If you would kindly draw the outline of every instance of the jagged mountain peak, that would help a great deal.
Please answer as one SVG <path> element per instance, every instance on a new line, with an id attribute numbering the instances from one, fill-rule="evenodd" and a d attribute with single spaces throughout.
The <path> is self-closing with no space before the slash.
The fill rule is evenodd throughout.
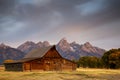
<path id="1" fill-rule="evenodd" d="M 89 43 L 91 42 L 87 42 L 83 44 L 84 46 L 89 47 L 87 48 L 94 47 Z"/>
<path id="2" fill-rule="evenodd" d="M 3 42 L 2 44 L 1 42 L 0 47 L 2 47 L 6 46 Z"/>
<path id="3" fill-rule="evenodd" d="M 2 48 L 10 48 L 10 46 L 8 46 L 3 43 L 1 43 L 0 46 Z"/>
<path id="4" fill-rule="evenodd" d="M 62 50 L 61 51 L 65 52 L 69 52 L 70 51 L 74 52 L 73 46 L 72 48 L 69 42 L 68 42 L 66 38 L 62 38 L 57 45 L 58 48 Z"/>
<path id="5" fill-rule="evenodd" d="M 49 42 L 47 41 L 45 41 L 41 42 L 41 41 L 37 43 L 35 43 L 31 41 L 26 41 L 26 42 L 19 46 L 18 47 L 17 49 L 22 51 L 26 53 L 28 53 L 33 50 L 37 48 L 45 47 L 50 46 Z"/>
<path id="6" fill-rule="evenodd" d="M 60 43 L 68 43 L 67 39 L 66 38 L 62 38 L 59 42 Z"/>
<path id="7" fill-rule="evenodd" d="M 25 42 L 18 47 L 18 49 L 24 48 L 28 49 L 26 48 L 32 47 L 37 45 L 33 42 L 31 41 L 27 41 Z"/>
<path id="8" fill-rule="evenodd" d="M 45 41 L 43 42 L 44 46 L 50 46 L 50 43 L 47 41 Z"/>
<path id="9" fill-rule="evenodd" d="M 104 49 L 98 48 L 90 44 L 90 42 L 86 42 L 86 43 L 82 45 L 80 49 L 83 51 L 90 53 L 94 53 L 94 55 L 98 55 L 99 56 L 104 55 L 102 54 L 106 51 Z"/>
<path id="10" fill-rule="evenodd" d="M 36 44 L 40 47 L 44 46 L 43 45 L 43 43 L 41 41 Z"/>
<path id="11" fill-rule="evenodd" d="M 66 39 L 68 38 L 64 37 L 60 40 L 68 40 Z"/>
<path id="12" fill-rule="evenodd" d="M 71 43 L 69 44 L 78 44 L 74 41 Z"/>
<path id="13" fill-rule="evenodd" d="M 81 45 L 77 43 L 75 41 L 71 43 L 70 42 L 71 47 L 73 47 L 75 49 L 80 49 Z"/>
<path id="14" fill-rule="evenodd" d="M 42 44 L 42 42 L 40 41 L 36 44 Z"/>
<path id="15" fill-rule="evenodd" d="M 36 45 L 39 47 L 45 47 L 50 46 L 50 43 L 47 41 L 40 42 L 42 41 L 38 42 Z"/>
<path id="16" fill-rule="evenodd" d="M 27 53 L 32 50 L 36 48 L 38 48 L 38 47 L 34 42 L 30 41 L 26 41 L 26 42 L 20 45 L 20 47 L 19 45 L 17 49 L 22 51 L 26 53 Z"/>
<path id="17" fill-rule="evenodd" d="M 66 38 L 62 38 L 58 43 L 59 46 L 70 47 L 70 43 L 68 42 Z"/>
<path id="18" fill-rule="evenodd" d="M 29 45 L 31 44 L 35 44 L 35 43 L 31 41 L 27 41 L 22 44 L 24 44 L 28 45 L 27 44 Z"/>

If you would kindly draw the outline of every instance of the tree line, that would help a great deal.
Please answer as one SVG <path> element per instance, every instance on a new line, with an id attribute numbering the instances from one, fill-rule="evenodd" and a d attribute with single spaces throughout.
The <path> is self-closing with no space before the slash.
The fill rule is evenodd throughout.
<path id="1" fill-rule="evenodd" d="M 119 69 L 120 67 L 120 48 L 116 49 L 112 49 L 108 51 L 107 50 L 101 58 L 98 58 L 93 56 L 89 56 L 79 57 L 81 58 L 77 61 L 76 62 L 78 67 L 89 68 L 104 68 Z"/>

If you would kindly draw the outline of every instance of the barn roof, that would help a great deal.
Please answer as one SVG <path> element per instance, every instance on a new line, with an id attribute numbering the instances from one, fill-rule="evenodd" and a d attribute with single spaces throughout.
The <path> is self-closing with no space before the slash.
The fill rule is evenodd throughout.
<path id="1" fill-rule="evenodd" d="M 28 61 L 39 58 L 43 57 L 51 48 L 55 47 L 55 45 L 53 46 L 44 47 L 32 50 L 31 52 L 26 55 L 23 59 L 14 61 L 12 62 L 4 62 L 7 63 L 19 63 Z"/>
<path id="2" fill-rule="evenodd" d="M 35 59 L 37 58 L 24 58 L 20 60 L 15 60 L 12 62 L 3 62 L 6 63 L 20 63 L 28 61 Z"/>
<path id="3" fill-rule="evenodd" d="M 47 47 L 39 48 L 34 50 L 27 54 L 24 58 L 40 58 L 44 56 L 52 47 L 55 47 L 53 46 L 49 46 Z"/>

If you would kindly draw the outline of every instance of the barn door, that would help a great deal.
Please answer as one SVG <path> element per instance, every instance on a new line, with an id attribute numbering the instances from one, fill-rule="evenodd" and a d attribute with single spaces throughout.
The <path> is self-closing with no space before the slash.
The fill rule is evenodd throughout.
<path id="1" fill-rule="evenodd" d="M 45 65 L 45 69 L 46 71 L 50 71 L 50 63 L 46 63 Z"/>
<path id="2" fill-rule="evenodd" d="M 27 70 L 31 70 L 31 68 L 30 63 L 25 63 L 24 65 L 24 69 Z"/>
<path id="3" fill-rule="evenodd" d="M 55 71 L 61 71 L 62 69 L 61 68 L 61 64 L 59 63 L 55 63 L 54 68 Z"/>

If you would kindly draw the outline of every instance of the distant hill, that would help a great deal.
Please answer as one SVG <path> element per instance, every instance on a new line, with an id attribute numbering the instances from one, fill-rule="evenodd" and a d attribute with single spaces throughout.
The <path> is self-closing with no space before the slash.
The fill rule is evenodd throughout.
<path id="1" fill-rule="evenodd" d="M 1 45 L 0 43 L 0 64 L 2 64 L 4 60 L 11 59 L 16 60 L 20 59 L 24 57 L 25 53 L 21 51 L 14 48 L 10 48 L 12 47 L 6 45 L 2 43 Z"/>

